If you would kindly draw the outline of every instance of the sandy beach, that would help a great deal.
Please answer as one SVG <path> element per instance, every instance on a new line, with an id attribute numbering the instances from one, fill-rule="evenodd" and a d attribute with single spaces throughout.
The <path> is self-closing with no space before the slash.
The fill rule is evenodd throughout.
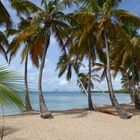
<path id="1" fill-rule="evenodd" d="M 128 120 L 123 120 L 118 117 L 119 116 L 110 115 L 105 113 L 83 110 L 85 109 L 73 110 L 62 112 L 53 112 L 54 118 L 54 119 L 49 120 L 45 120 L 40 118 L 39 114 L 20 115 L 16 116 L 6 117 L 4 121 L 5 121 L 5 132 L 4 140 L 93 140 L 91 139 L 98 140 L 139 140 L 140 138 L 140 114 L 137 112 L 135 112 L 132 118 Z M 129 107 L 129 111 L 133 111 Z M 2 123 L 2 117 L 1 119 L 1 125 Z"/>

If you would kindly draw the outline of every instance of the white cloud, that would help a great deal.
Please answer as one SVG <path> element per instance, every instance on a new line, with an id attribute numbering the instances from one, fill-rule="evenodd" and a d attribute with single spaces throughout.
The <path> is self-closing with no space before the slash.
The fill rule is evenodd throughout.
<path id="1" fill-rule="evenodd" d="M 68 81 L 66 79 L 62 79 L 59 83 L 60 86 L 64 86 L 68 84 Z"/>

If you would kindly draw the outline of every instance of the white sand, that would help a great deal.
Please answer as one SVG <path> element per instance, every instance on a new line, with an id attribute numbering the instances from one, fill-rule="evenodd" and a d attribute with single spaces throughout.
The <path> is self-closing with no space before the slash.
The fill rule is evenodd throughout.
<path id="1" fill-rule="evenodd" d="M 39 115 L 27 115 L 10 117 L 6 117 L 5 120 L 5 135 L 4 140 L 140 140 L 140 115 L 136 115 L 132 117 L 132 119 L 127 120 L 123 120 L 116 116 L 110 115 L 103 113 L 97 112 L 83 111 L 79 113 L 70 114 L 56 113 L 54 115 L 54 119 L 48 120 L 41 119 Z M 0 118 L 0 122 L 2 122 L 2 118 Z"/>

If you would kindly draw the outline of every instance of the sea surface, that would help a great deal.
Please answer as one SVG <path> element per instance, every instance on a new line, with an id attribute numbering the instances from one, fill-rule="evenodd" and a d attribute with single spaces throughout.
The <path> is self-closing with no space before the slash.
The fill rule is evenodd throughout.
<path id="1" fill-rule="evenodd" d="M 83 108 L 88 107 L 87 96 L 84 94 L 80 92 L 45 92 L 44 95 L 47 106 L 49 110 L 65 110 L 75 108 Z M 95 104 L 100 106 L 105 104 L 109 105 L 111 104 L 109 96 L 106 92 L 106 94 L 100 93 L 92 93 L 92 97 L 93 101 Z M 39 110 L 39 103 L 38 96 L 37 92 L 31 92 L 31 94 L 30 96 L 33 109 L 38 110 Z M 130 98 L 128 94 L 123 94 L 123 93 L 121 94 L 116 94 L 117 100 L 118 98 L 119 103 L 131 103 Z M 11 115 L 20 113 L 20 111 L 18 110 L 13 110 L 6 108 L 4 108 L 4 115 Z M 0 115 L 2 115 L 2 111 L 0 111 Z"/>

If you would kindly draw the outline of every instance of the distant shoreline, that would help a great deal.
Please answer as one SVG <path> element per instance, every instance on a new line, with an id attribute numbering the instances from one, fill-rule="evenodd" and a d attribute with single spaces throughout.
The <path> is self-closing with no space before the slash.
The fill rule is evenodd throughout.
<path id="1" fill-rule="evenodd" d="M 69 93 L 80 92 L 82 91 L 44 91 L 44 93 Z M 128 94 L 128 91 L 124 90 L 114 90 L 114 93 L 121 94 Z M 99 90 L 97 91 L 90 91 L 93 93 L 101 93 L 101 94 L 105 93 L 109 93 L 109 91 L 102 91 L 104 90 L 100 91 Z M 32 92 L 39 92 L 37 91 L 29 91 Z"/>
<path id="2" fill-rule="evenodd" d="M 121 94 L 128 94 L 128 91 L 124 90 L 114 90 L 114 93 Z M 92 91 L 92 93 L 102 93 L 102 91 L 96 91 Z M 109 93 L 109 91 L 103 91 L 105 93 Z"/>

